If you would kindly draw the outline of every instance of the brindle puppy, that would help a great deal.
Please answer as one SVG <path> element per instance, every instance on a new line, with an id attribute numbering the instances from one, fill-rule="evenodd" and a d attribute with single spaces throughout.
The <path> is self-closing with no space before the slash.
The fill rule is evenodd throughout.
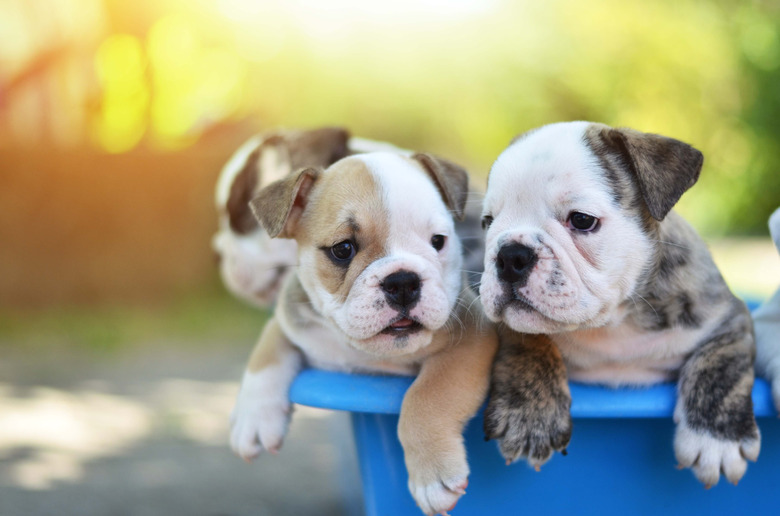
<path id="1" fill-rule="evenodd" d="M 487 229 L 485 267 L 480 293 L 487 317 L 504 324 L 485 422 L 487 437 L 499 439 L 501 452 L 509 462 L 523 456 L 537 467 L 567 445 L 571 430 L 567 376 L 573 380 L 611 385 L 640 385 L 676 380 L 678 387 L 674 448 L 680 465 L 691 469 L 706 486 L 717 484 L 721 471 L 734 484 L 746 473 L 746 459 L 756 460 L 761 444 L 753 412 L 751 396 L 755 350 L 752 325 L 746 306 L 730 292 L 699 235 L 672 209 L 683 193 L 697 181 L 703 161 L 702 153 L 685 143 L 662 136 L 585 122 L 548 125 L 519 137 L 498 158 L 490 173 L 483 214 Z"/>

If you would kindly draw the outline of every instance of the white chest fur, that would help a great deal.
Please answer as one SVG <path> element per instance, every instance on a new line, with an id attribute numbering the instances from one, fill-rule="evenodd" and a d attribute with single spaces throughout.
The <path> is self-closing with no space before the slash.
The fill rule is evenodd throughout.
<path id="1" fill-rule="evenodd" d="M 675 380 L 687 355 L 712 331 L 713 322 L 694 329 L 675 327 L 661 331 L 646 331 L 625 322 L 618 325 L 559 334 L 551 336 L 561 353 L 567 366 L 568 374 L 572 380 L 613 386 L 626 385 L 640 385 Z"/>

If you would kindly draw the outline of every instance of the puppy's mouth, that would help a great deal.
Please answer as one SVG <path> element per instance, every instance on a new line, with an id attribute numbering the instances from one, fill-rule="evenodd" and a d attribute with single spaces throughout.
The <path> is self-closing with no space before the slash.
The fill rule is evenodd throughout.
<path id="1" fill-rule="evenodd" d="M 514 308 L 525 311 L 532 311 L 539 312 L 533 305 L 526 297 L 519 294 L 516 294 L 510 299 L 509 304 Z"/>
<path id="2" fill-rule="evenodd" d="M 423 329 L 423 325 L 404 314 L 400 314 L 393 322 L 380 332 L 382 334 L 391 335 L 395 337 L 401 337 L 413 334 Z"/>

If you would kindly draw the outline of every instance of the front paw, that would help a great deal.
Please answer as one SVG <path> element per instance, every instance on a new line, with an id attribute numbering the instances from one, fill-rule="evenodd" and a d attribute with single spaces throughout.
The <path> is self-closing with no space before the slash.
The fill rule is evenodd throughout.
<path id="1" fill-rule="evenodd" d="M 530 465 L 538 471 L 541 466 L 550 459 L 554 451 L 560 451 L 564 454 L 572 434 L 572 422 L 570 412 L 571 399 L 568 391 L 560 390 L 545 395 L 538 392 L 532 397 L 522 395 L 509 389 L 503 390 L 494 386 L 484 417 L 485 440 L 497 439 L 501 454 L 509 464 L 525 456 Z"/>
<path id="2" fill-rule="evenodd" d="M 760 434 L 754 420 L 751 428 L 745 433 L 746 437 L 739 439 L 718 438 L 703 430 L 694 430 L 684 419 L 677 425 L 674 441 L 675 454 L 679 464 L 678 468 L 691 468 L 697 479 L 703 483 L 707 489 L 718 483 L 721 471 L 730 482 L 736 485 L 746 472 L 747 466 L 747 460 L 756 461 L 760 450 Z"/>
<path id="3" fill-rule="evenodd" d="M 232 450 L 244 460 L 249 461 L 258 456 L 264 449 L 274 454 L 278 451 L 286 434 L 291 414 L 291 406 L 286 396 L 278 393 L 271 387 L 264 385 L 262 378 L 247 374 L 244 379 L 236 404 L 230 418 L 231 426 L 230 442 Z"/>
<path id="4" fill-rule="evenodd" d="M 426 515 L 444 514 L 454 508 L 460 498 L 465 492 L 468 482 L 469 469 L 466 458 L 465 449 L 461 441 L 453 441 L 448 445 L 444 445 L 443 440 L 428 446 L 418 446 L 413 449 L 405 449 L 405 456 L 409 478 L 408 487 L 416 503 Z"/>

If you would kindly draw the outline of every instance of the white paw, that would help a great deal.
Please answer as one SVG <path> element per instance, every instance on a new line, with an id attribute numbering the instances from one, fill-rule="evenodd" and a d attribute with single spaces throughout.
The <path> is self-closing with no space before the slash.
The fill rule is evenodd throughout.
<path id="1" fill-rule="evenodd" d="M 422 511 L 427 515 L 444 514 L 455 506 L 461 496 L 465 494 L 468 482 L 469 468 L 466 460 L 465 449 L 462 443 L 454 440 L 449 450 L 440 446 L 422 447 L 417 450 L 425 450 L 418 453 L 407 453 L 406 459 L 409 476 L 408 487 L 415 501 Z"/>
<path id="2" fill-rule="evenodd" d="M 246 373 L 238 397 L 235 407 L 231 415 L 231 430 L 230 441 L 232 450 L 243 459 L 248 461 L 256 457 L 264 450 L 275 453 L 279 450 L 286 433 L 291 413 L 290 403 L 285 393 L 281 393 L 259 373 Z"/>
<path id="3" fill-rule="evenodd" d="M 728 481 L 736 485 L 746 472 L 747 466 L 747 460 L 754 461 L 758 458 L 760 447 L 760 436 L 736 441 L 720 439 L 703 432 L 691 429 L 684 420 L 677 425 L 674 442 L 675 454 L 679 464 L 679 468 L 690 467 L 695 475 L 708 489 L 718 483 L 721 471 Z"/>
<path id="4" fill-rule="evenodd" d="M 460 497 L 466 493 L 466 489 L 468 482 L 467 475 L 456 478 L 452 478 L 427 484 L 417 484 L 411 480 L 409 482 L 409 489 L 415 501 L 420 508 L 426 515 L 445 514 L 454 508 Z"/>

